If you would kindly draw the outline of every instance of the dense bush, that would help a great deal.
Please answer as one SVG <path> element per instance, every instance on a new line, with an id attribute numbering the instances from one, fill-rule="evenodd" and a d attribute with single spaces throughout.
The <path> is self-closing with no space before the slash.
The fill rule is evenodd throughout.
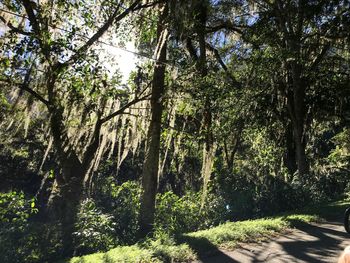
<path id="1" fill-rule="evenodd" d="M 223 221 L 225 210 L 225 205 L 222 199 L 218 196 L 211 194 L 208 195 L 205 203 L 201 208 L 201 193 L 187 192 L 184 196 L 180 197 L 172 192 L 165 192 L 167 193 L 157 195 L 157 201 L 155 225 L 156 231 L 163 231 L 172 234 L 188 232 L 210 227 Z"/>
<path id="2" fill-rule="evenodd" d="M 162 232 L 173 235 L 174 234 L 182 233 L 210 227 L 226 220 L 225 213 L 227 212 L 226 205 L 220 195 L 212 193 L 208 194 L 204 205 L 201 209 L 201 192 L 194 193 L 190 191 L 181 197 L 170 191 L 158 194 L 156 200 L 155 231 L 159 233 Z M 133 244 L 137 241 L 138 223 L 140 203 L 141 186 L 136 182 L 129 181 L 118 186 L 109 178 L 105 180 L 110 180 L 107 187 L 105 186 L 96 197 L 100 213 L 95 212 L 90 216 L 95 218 L 90 220 L 99 221 L 95 219 L 101 215 L 101 211 L 112 216 L 114 224 L 113 226 L 116 238 L 113 240 L 119 245 Z"/>
<path id="3" fill-rule="evenodd" d="M 105 251 L 114 246 L 121 245 L 132 244 L 137 241 L 138 222 L 138 218 L 140 206 L 140 198 L 141 188 L 137 183 L 132 181 L 117 185 L 113 182 L 109 181 L 109 185 L 105 186 L 96 198 L 96 202 L 92 199 L 88 199 L 83 202 L 78 217 L 78 222 L 76 226 L 77 231 L 75 232 L 76 254 L 84 254 L 97 251 Z M 105 179 L 110 180 L 111 178 Z"/>
<path id="4" fill-rule="evenodd" d="M 34 248 L 36 245 L 36 238 L 33 234 L 29 220 L 31 215 L 37 212 L 35 206 L 34 199 L 26 200 L 24 193 L 12 191 L 7 193 L 0 193 L 0 253 L 2 262 L 28 262 L 35 261 L 38 257 L 38 251 Z"/>
<path id="5" fill-rule="evenodd" d="M 98 207 L 97 209 L 95 202 L 91 199 L 87 199 L 82 202 L 78 215 L 78 219 L 76 225 L 76 231 L 74 234 L 75 246 L 76 250 L 75 254 L 79 255 L 84 254 L 91 253 L 97 251 L 105 251 L 111 248 L 117 244 L 118 238 L 116 235 L 116 231 L 115 227 L 116 225 L 113 215 L 103 213 Z"/>

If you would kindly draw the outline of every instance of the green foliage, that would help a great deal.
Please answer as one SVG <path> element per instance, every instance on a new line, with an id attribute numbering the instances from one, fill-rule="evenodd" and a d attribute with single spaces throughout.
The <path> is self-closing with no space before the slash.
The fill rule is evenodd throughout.
<path id="1" fill-rule="evenodd" d="M 95 254 L 86 256 L 79 258 L 80 257 L 73 258 L 67 262 L 72 263 L 90 263 L 88 262 L 95 263 L 132 263 L 137 262 L 144 263 L 148 262 L 152 263 L 155 262 L 160 263 L 160 261 L 154 258 L 152 254 L 149 250 L 141 248 L 135 245 L 134 246 L 130 246 L 118 247 L 111 250 L 104 254 L 100 253 Z"/>
<path id="2" fill-rule="evenodd" d="M 111 212 L 115 219 L 115 228 L 119 238 L 121 244 L 128 244 L 136 242 L 137 238 L 138 224 L 138 219 L 140 207 L 140 201 L 141 189 L 139 185 L 135 182 L 130 181 L 126 182 L 119 186 L 112 183 L 111 186 Z"/>
<path id="3" fill-rule="evenodd" d="M 35 242 L 36 242 L 36 238 L 30 228 L 29 218 L 38 211 L 35 205 L 35 200 L 33 199 L 27 200 L 23 192 L 16 192 L 12 192 L 4 193 L 0 193 L 0 253 L 3 262 L 30 262 L 38 259 L 38 253 Z"/>
<path id="4" fill-rule="evenodd" d="M 334 136 L 332 139 L 336 147 L 332 149 L 328 157 L 327 157 L 330 164 L 338 169 L 344 169 L 350 171 L 349 167 L 350 161 L 350 129 L 348 128 L 342 131 Z"/>
<path id="5" fill-rule="evenodd" d="M 226 210 L 225 205 L 222 198 L 213 193 L 209 193 L 206 204 L 201 210 L 201 194 L 189 191 L 181 197 L 170 191 L 158 194 L 156 200 L 155 233 L 179 234 L 209 227 L 222 222 L 223 218 L 223 214 Z M 98 201 L 99 207 L 109 214 L 113 216 L 114 227 L 118 244 L 131 244 L 137 241 L 138 221 L 140 205 L 140 199 L 141 189 L 138 183 L 131 181 L 118 185 L 109 181 L 106 187 L 100 190 L 104 193 L 99 192 Z"/>
<path id="6" fill-rule="evenodd" d="M 187 192 L 184 196 L 180 197 L 172 192 L 165 192 L 167 193 L 157 195 L 157 198 L 155 226 L 156 231 L 164 232 L 171 234 L 178 234 L 205 228 L 218 224 L 224 217 L 223 213 L 225 205 L 220 197 L 217 197 L 213 194 L 209 194 L 205 206 L 201 209 L 201 193 Z"/>
<path id="7" fill-rule="evenodd" d="M 5 114 L 9 111 L 11 106 L 9 102 L 7 100 L 3 93 L 0 92 L 0 118 L 3 119 L 4 119 L 6 115 Z"/>
<path id="8" fill-rule="evenodd" d="M 35 199 L 26 200 L 23 192 L 16 193 L 18 192 L 13 191 L 13 192 L 4 193 L 0 193 L 0 221 L 3 226 L 7 224 L 11 225 L 14 224 L 19 224 L 16 226 L 19 230 L 23 230 L 23 226 L 27 221 L 30 215 L 35 213 L 38 211 L 35 207 Z"/>
<path id="9" fill-rule="evenodd" d="M 158 232 L 153 239 L 149 239 L 145 241 L 142 245 L 149 250 L 153 252 L 152 253 L 156 258 L 161 260 L 161 262 L 188 262 L 193 261 L 196 257 L 195 252 L 190 248 L 188 244 L 182 244 L 176 243 L 175 239 L 166 233 L 162 232 Z"/>
<path id="10" fill-rule="evenodd" d="M 167 57 L 166 90 L 160 101 L 164 104 L 160 159 L 164 159 L 164 169 L 156 204 L 155 238 L 139 246 L 119 247 L 107 253 L 76 259 L 82 262 L 174 261 L 191 260 L 193 255 L 190 245 L 178 244 L 176 238 L 183 233 L 217 225 L 223 222 L 259 217 L 297 208 L 311 202 L 320 202 L 342 196 L 349 188 L 350 155 L 349 104 L 349 53 L 345 36 L 349 35 L 347 1 L 292 1 L 288 4 L 272 5 L 260 0 L 254 6 L 238 1 L 169 1 L 169 15 L 165 24 L 169 32 Z M 7 13 L 0 41 L 0 79 L 2 87 L 0 93 L 0 191 L 19 189 L 23 191 L 0 194 L 0 254 L 5 262 L 50 261 L 62 247 L 62 234 L 57 226 L 45 224 L 32 215 L 37 212 L 36 201 L 25 198 L 38 192 L 42 205 L 48 198 L 52 182 L 64 170 L 53 160 L 67 150 L 82 161 L 89 146 L 98 137 L 101 148 L 95 150 L 98 161 L 106 167 L 95 172 L 99 176 L 92 186 L 93 199 L 85 200 L 81 205 L 74 237 L 77 254 L 109 250 L 112 246 L 136 244 L 137 240 L 141 188 L 139 184 L 144 156 L 145 136 L 149 120 L 149 104 L 143 102 L 132 106 L 132 110 L 123 110 L 124 115 L 104 124 L 100 136 L 94 137 L 100 119 L 131 101 L 139 88 L 147 95 L 153 83 L 151 76 L 153 71 L 159 7 L 157 0 L 154 8 L 143 8 L 112 25 L 98 42 L 79 53 L 74 53 L 94 35 L 115 10 L 120 14 L 133 2 L 128 0 L 121 7 L 112 1 L 30 1 L 31 8 L 16 0 L 5 0 L 2 8 L 30 18 L 29 11 L 32 7 L 39 29 L 32 20 L 29 27 L 21 17 Z M 292 221 L 308 221 L 308 218 L 290 217 L 257 222 L 228 223 L 208 231 L 184 236 L 196 243 L 199 239 L 217 245 L 254 239 L 289 226 Z M 121 85 L 121 75 L 113 73 L 118 59 L 105 50 L 109 43 L 125 48 L 125 42 L 132 40 L 144 57 L 140 64 L 143 76 L 132 75 L 127 86 Z M 200 206 L 202 148 L 210 140 L 217 146 L 211 189 L 204 207 Z M 306 160 L 310 165 L 310 173 L 300 176 L 296 170 L 296 136 L 300 132 L 306 151 Z M 41 165 L 50 132 L 58 127 L 63 129 L 62 144 L 56 139 L 47 153 L 47 160 Z M 200 25 L 207 27 L 205 34 L 207 56 L 201 56 Z M 225 29 L 230 23 L 217 27 L 218 20 L 234 21 L 235 33 Z M 114 160 L 128 154 L 121 168 L 116 171 Z M 199 24 L 201 4 L 208 10 Z M 46 109 L 37 101 L 41 97 L 50 106 Z M 59 118 L 58 124 L 52 125 L 53 116 Z M 280 30 L 286 26 L 296 31 Z M 23 28 L 28 34 L 18 34 Z M 137 87 L 137 76 L 142 87 Z M 46 169 L 48 177 L 41 175 Z M 294 127 L 301 120 L 300 127 Z M 245 15 L 255 13 L 260 16 Z"/>
<path id="11" fill-rule="evenodd" d="M 239 170 L 237 167 L 231 174 L 224 170 L 220 170 L 220 174 L 218 175 L 217 182 L 220 194 L 224 200 L 225 204 L 227 205 L 226 220 L 239 220 L 270 215 L 274 214 L 278 212 L 287 211 L 302 207 L 312 201 L 311 193 L 305 185 L 301 184 L 297 178 L 290 183 L 286 182 L 284 177 L 271 175 L 267 174 L 258 176 L 254 175 L 252 170 L 246 168 Z M 308 187 L 311 187 L 311 183 Z"/>
<path id="12" fill-rule="evenodd" d="M 131 244 L 136 242 L 136 234 L 138 230 L 138 217 L 140 206 L 140 199 L 141 189 L 139 184 L 133 181 L 128 181 L 119 185 L 117 184 L 115 179 L 111 176 L 99 178 L 97 182 L 97 186 L 95 190 L 94 198 L 98 207 L 100 208 L 105 212 L 113 216 L 115 225 L 115 233 L 118 237 L 118 244 Z M 114 170 L 114 167 L 110 168 Z"/>
<path id="13" fill-rule="evenodd" d="M 155 227 L 160 231 L 164 231 L 170 233 L 184 232 L 188 231 L 192 229 L 198 225 L 199 209 L 199 202 L 195 204 L 194 200 L 199 201 L 198 196 L 194 196 L 189 194 L 185 197 L 181 198 L 172 192 L 165 192 L 167 193 L 157 195 L 157 207 L 156 212 Z"/>
<path id="14" fill-rule="evenodd" d="M 105 251 L 112 248 L 118 242 L 117 238 L 118 238 L 115 234 L 115 228 L 116 224 L 112 215 L 106 214 L 96 207 L 95 202 L 91 199 L 87 199 L 82 202 L 78 215 L 78 219 L 76 225 L 76 232 L 74 232 L 74 241 L 77 254 L 84 254 L 91 253 L 97 251 Z"/>

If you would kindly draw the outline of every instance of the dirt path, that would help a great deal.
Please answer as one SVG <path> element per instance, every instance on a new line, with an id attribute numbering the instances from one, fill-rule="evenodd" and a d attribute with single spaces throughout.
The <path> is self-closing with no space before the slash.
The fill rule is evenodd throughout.
<path id="1" fill-rule="evenodd" d="M 336 262 L 339 255 L 344 248 L 350 244 L 350 235 L 346 233 L 341 223 L 337 222 L 329 222 L 321 224 L 315 224 L 302 227 L 283 234 L 273 240 L 259 244 L 243 244 L 240 248 L 233 251 L 228 251 L 220 250 L 216 256 L 200 259 L 197 263 L 201 262 L 206 263 L 229 263 L 233 262 L 246 263 L 250 262 L 254 263 L 261 262 L 289 262 L 306 262 L 310 263 L 319 262 L 328 262 L 326 263 Z"/>

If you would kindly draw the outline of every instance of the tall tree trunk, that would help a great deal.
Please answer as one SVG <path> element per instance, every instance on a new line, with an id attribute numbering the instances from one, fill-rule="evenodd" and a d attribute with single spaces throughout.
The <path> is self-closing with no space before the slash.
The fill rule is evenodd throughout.
<path id="1" fill-rule="evenodd" d="M 308 174 L 309 170 L 307 158 L 305 150 L 306 143 L 305 136 L 305 130 L 306 102 L 305 102 L 307 83 L 303 78 L 303 74 L 302 45 L 302 40 L 304 21 L 305 17 L 304 12 L 304 1 L 297 1 L 296 5 L 298 6 L 297 12 L 292 15 L 289 11 L 289 4 L 282 1 L 275 1 L 274 6 L 278 15 L 277 21 L 279 29 L 283 36 L 283 43 L 281 47 L 289 57 L 283 62 L 286 75 L 286 89 L 287 107 L 293 127 L 293 135 L 295 150 L 295 156 L 300 180 L 305 180 L 305 175 Z"/>
<path id="2" fill-rule="evenodd" d="M 289 122 L 287 126 L 286 124 L 285 137 L 286 141 L 285 142 L 286 146 L 286 150 L 284 158 L 284 163 L 285 167 L 287 167 L 290 177 L 286 178 L 286 181 L 289 181 L 293 174 L 297 171 L 296 158 L 296 153 L 294 139 L 293 134 L 294 134 L 293 130 L 293 126 L 291 122 Z"/>
<path id="3" fill-rule="evenodd" d="M 240 147 L 242 138 L 241 139 L 244 126 L 244 121 L 239 121 L 237 125 L 237 131 L 233 133 L 229 139 L 225 139 L 224 140 L 224 146 L 223 146 L 226 164 L 226 166 L 229 172 L 232 172 L 234 165 L 234 159 L 239 147 Z M 227 143 L 227 140 L 229 140 L 230 138 L 231 142 Z"/>
<path id="4" fill-rule="evenodd" d="M 73 239 L 73 234 L 77 217 L 78 209 L 85 192 L 84 183 L 94 156 L 94 154 L 98 147 L 99 133 L 101 125 L 98 121 L 96 124 L 94 134 L 94 138 L 84 154 L 83 160 L 79 160 L 78 156 L 70 144 L 66 129 L 63 123 L 63 107 L 57 106 L 50 109 L 51 119 L 50 117 L 51 130 L 59 164 L 61 168 L 59 174 L 55 175 L 55 181 L 49 199 L 48 206 L 49 220 L 55 223 L 59 223 L 62 231 L 62 241 L 63 243 L 62 256 L 71 256 L 74 250 Z"/>
<path id="5" fill-rule="evenodd" d="M 207 84 L 205 83 L 205 79 L 208 74 L 207 66 L 206 41 L 206 35 L 207 9 L 207 1 L 200 0 L 196 2 L 196 7 L 195 7 L 197 15 L 196 20 L 196 29 L 198 37 L 199 47 L 199 55 L 197 63 L 197 68 L 202 79 L 201 82 L 201 90 L 205 93 L 205 97 L 203 117 L 204 140 L 202 166 L 201 173 L 203 180 L 202 207 L 203 207 L 206 198 L 208 185 L 210 178 L 214 160 L 216 149 L 216 145 L 214 142 L 214 138 L 212 130 L 212 115 L 210 94 L 207 93 Z"/>
<path id="6" fill-rule="evenodd" d="M 157 191 L 158 180 L 159 158 L 160 139 L 161 129 L 161 120 L 163 109 L 163 105 L 162 98 L 164 94 L 165 76 L 166 65 L 167 43 L 168 33 L 166 24 L 166 20 L 168 13 L 168 8 L 166 3 L 161 7 L 157 30 L 157 39 L 156 56 L 157 60 L 154 69 L 152 85 L 151 108 L 151 120 L 147 136 L 147 146 L 143 168 L 142 183 L 143 192 L 141 198 L 140 219 L 139 217 L 140 231 L 140 236 L 143 237 L 150 233 L 153 229 L 155 209 L 155 199 Z"/>
<path id="7" fill-rule="evenodd" d="M 63 256 L 72 256 L 74 251 L 73 238 L 73 233 L 75 230 L 75 225 L 77 218 L 78 209 L 83 196 L 83 179 L 84 174 L 81 164 L 73 157 L 65 158 L 64 162 L 59 162 L 62 168 L 61 174 L 56 175 L 48 206 L 49 218 L 51 223 L 58 223 L 62 233 L 62 252 Z"/>
<path id="8" fill-rule="evenodd" d="M 49 218 L 51 222 L 58 222 L 62 230 L 63 256 L 68 256 L 72 255 L 74 250 L 73 241 L 74 224 L 75 224 L 79 205 L 82 198 L 83 190 L 83 181 L 85 172 L 82 164 L 75 152 L 70 148 L 67 135 L 63 123 L 63 109 L 58 107 L 56 109 L 51 111 L 51 116 L 50 121 L 53 140 L 57 154 L 59 164 L 61 168 L 60 173 L 56 175 L 52 191 L 49 199 L 48 206 Z"/>
<path id="9" fill-rule="evenodd" d="M 296 154 L 296 158 L 299 176 L 303 181 L 305 175 L 309 173 L 309 168 L 306 154 L 305 149 L 305 140 L 304 136 L 305 131 L 304 129 L 305 123 L 306 107 L 305 100 L 306 84 L 302 79 L 301 75 L 302 71 L 301 65 L 292 61 L 290 71 L 291 69 L 291 75 L 293 94 L 292 99 L 290 96 L 291 101 L 289 109 L 292 121 L 293 129 L 293 134 L 295 146 Z"/>

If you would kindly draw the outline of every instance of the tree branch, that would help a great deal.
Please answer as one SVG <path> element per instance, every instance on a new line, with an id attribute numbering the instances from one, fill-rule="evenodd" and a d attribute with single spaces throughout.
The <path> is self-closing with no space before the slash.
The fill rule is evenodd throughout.
<path id="1" fill-rule="evenodd" d="M 228 30 L 233 32 L 238 33 L 242 35 L 243 33 L 241 29 L 235 26 L 232 22 L 227 20 L 228 21 L 220 21 L 220 23 L 216 25 L 211 27 L 207 27 L 206 29 L 206 33 L 213 33 L 219 31 L 223 29 Z"/>
<path id="2" fill-rule="evenodd" d="M 110 120 L 118 115 L 123 114 L 125 110 L 129 108 L 131 106 L 139 102 L 147 99 L 152 94 L 149 94 L 142 97 L 136 98 L 129 102 L 119 109 L 113 113 L 101 119 L 100 122 L 102 124 Z"/>
<path id="3" fill-rule="evenodd" d="M 320 53 L 315 59 L 310 67 L 310 72 L 314 71 L 319 64 L 322 60 L 326 54 L 329 49 L 331 45 L 330 46 L 330 42 L 327 42 L 325 46 L 323 48 Z"/>
<path id="4" fill-rule="evenodd" d="M 39 94 L 33 90 L 34 89 L 29 88 L 29 84 L 31 72 L 33 68 L 34 64 L 32 64 L 32 65 L 28 71 L 27 72 L 24 80 L 22 84 L 22 85 L 19 86 L 19 88 L 25 91 L 26 91 L 32 95 L 37 99 L 43 103 L 48 107 L 49 106 L 49 102 Z"/>
<path id="5" fill-rule="evenodd" d="M 34 32 L 39 36 L 41 35 L 39 24 L 37 19 L 34 13 L 33 7 L 32 6 L 34 2 L 33 2 L 29 0 L 22 0 L 22 3 L 25 9 L 28 16 L 28 18 L 32 27 L 33 27 Z"/>
<path id="6" fill-rule="evenodd" d="M 77 50 L 75 54 L 70 57 L 66 62 L 62 63 L 58 66 L 62 69 L 77 61 L 81 56 L 83 54 L 107 31 L 114 22 L 117 22 L 121 20 L 125 17 L 131 12 L 133 12 L 138 5 L 141 1 L 142 0 L 137 0 L 127 8 L 126 7 L 125 11 L 118 15 L 120 7 L 120 4 L 113 13 L 107 20 L 104 25 L 100 28 L 98 30 L 86 43 Z"/>
<path id="7" fill-rule="evenodd" d="M 7 21 L 6 20 L 4 17 L 0 16 L 0 20 L 8 27 L 14 32 L 17 33 L 24 35 L 30 36 L 31 34 L 32 33 L 23 30 L 14 26 L 13 26 L 11 22 Z"/>
<path id="8" fill-rule="evenodd" d="M 154 7 L 154 6 L 159 4 L 165 1 L 163 0 L 159 0 L 161 1 L 157 1 L 145 4 L 140 4 L 136 9 L 135 7 L 134 11 L 139 10 L 145 8 Z"/>
<path id="9" fill-rule="evenodd" d="M 44 104 L 48 107 L 50 105 L 49 101 L 45 99 L 45 98 L 35 91 L 29 87 L 30 76 L 32 69 L 33 65 L 27 72 L 24 79 L 23 83 L 14 83 L 8 76 L 6 82 L 12 84 L 18 85 L 18 88 L 29 93 L 30 94 L 38 100 Z"/>
<path id="10" fill-rule="evenodd" d="M 221 66 L 224 70 L 235 86 L 240 87 L 241 85 L 241 83 L 237 81 L 235 77 L 230 73 L 226 65 L 222 59 L 219 53 L 220 52 L 208 43 L 206 43 L 206 47 L 213 53 L 216 59 Z"/>
<path id="11" fill-rule="evenodd" d="M 197 61 L 198 60 L 198 56 L 196 51 L 192 43 L 192 41 L 189 37 L 187 38 L 186 39 L 186 47 L 190 55 L 194 61 Z"/>

